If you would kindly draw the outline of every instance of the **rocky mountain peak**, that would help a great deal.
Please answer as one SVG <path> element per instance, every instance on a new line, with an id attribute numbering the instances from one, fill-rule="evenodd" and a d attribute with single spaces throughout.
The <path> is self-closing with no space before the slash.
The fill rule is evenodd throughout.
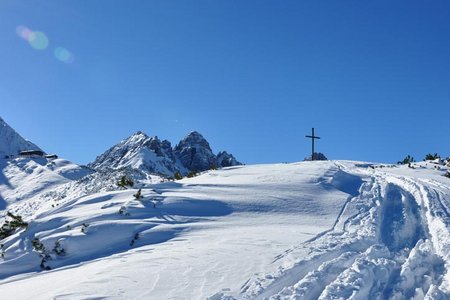
<path id="1" fill-rule="evenodd" d="M 177 146 L 177 148 L 188 147 L 193 147 L 198 148 L 196 147 L 205 148 L 211 150 L 210 146 L 207 140 L 200 133 L 196 131 L 191 131 L 186 137 L 181 140 Z"/>
<path id="2" fill-rule="evenodd" d="M 111 148 L 101 155 L 92 163 L 89 166 L 95 169 L 102 169 L 111 168 L 116 169 L 129 167 L 135 169 L 152 173 L 157 173 L 172 177 L 177 170 L 184 175 L 192 171 L 202 171 L 207 170 L 213 167 L 223 167 L 241 164 L 231 155 L 226 152 L 220 152 L 218 156 L 214 155 L 208 142 L 198 131 L 192 131 L 173 148 L 170 142 L 166 140 L 160 140 L 157 136 L 151 137 L 142 132 L 138 131 L 126 139 Z"/>
<path id="3" fill-rule="evenodd" d="M 20 151 L 33 150 L 42 150 L 33 143 L 26 140 L 11 127 L 0 117 L 0 158 L 4 158 L 5 156 L 18 155 Z"/>

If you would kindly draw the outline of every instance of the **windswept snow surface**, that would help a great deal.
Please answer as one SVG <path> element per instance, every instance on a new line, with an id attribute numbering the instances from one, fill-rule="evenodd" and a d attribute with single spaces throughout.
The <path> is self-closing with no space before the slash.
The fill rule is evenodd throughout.
<path id="1" fill-rule="evenodd" d="M 45 158 L 26 158 L 4 159 L 0 158 L 0 212 L 6 209 L 16 213 L 16 212 L 26 217 L 35 213 L 41 206 L 47 204 L 43 202 L 49 202 L 48 199 L 42 199 L 42 195 L 60 186 L 90 174 L 92 171 L 84 167 L 82 167 L 63 159 L 48 160 Z"/>
<path id="2" fill-rule="evenodd" d="M 450 295 L 449 255 L 450 241 L 449 229 L 450 179 L 442 176 L 447 168 L 429 163 L 416 164 L 414 169 L 403 166 L 387 166 L 345 161 L 317 161 L 291 164 L 241 166 L 208 172 L 194 178 L 152 185 L 142 189 L 143 199 L 135 200 L 136 189 L 98 193 L 66 200 L 59 206 L 34 216 L 27 230 L 20 231 L 4 240 L 4 258 L 0 263 L 0 290 L 3 299 L 15 299 L 244 299 L 448 299 Z M 42 256 L 31 247 L 32 238 L 37 238 L 46 248 L 44 265 L 53 270 L 41 271 Z M 59 249 L 64 249 L 64 255 L 57 255 Z"/>

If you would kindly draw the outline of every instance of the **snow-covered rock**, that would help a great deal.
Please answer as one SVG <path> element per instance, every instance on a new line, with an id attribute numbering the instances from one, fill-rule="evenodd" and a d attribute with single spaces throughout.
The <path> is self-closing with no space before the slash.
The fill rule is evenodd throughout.
<path id="1" fill-rule="evenodd" d="M 239 165 L 242 165 L 233 155 L 226 152 L 227 151 L 222 151 L 217 154 L 217 165 L 221 167 L 227 167 Z"/>
<path id="2" fill-rule="evenodd" d="M 317 161 L 321 161 L 328 160 L 326 156 L 323 153 L 319 152 L 314 152 L 313 157 L 315 158 L 312 160 Z M 311 160 L 311 155 L 307 157 L 303 160 L 306 161 L 311 161 L 312 159 Z"/>

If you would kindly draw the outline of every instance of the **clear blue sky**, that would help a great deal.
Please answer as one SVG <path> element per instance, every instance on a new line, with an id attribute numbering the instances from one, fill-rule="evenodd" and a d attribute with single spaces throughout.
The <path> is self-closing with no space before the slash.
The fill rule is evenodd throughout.
<path id="1" fill-rule="evenodd" d="M 46 150 L 79 163 L 87 163 L 112 145 L 138 130 L 170 140 L 174 144 L 191 130 L 198 130 L 209 140 L 214 151 L 229 150 L 245 163 L 288 162 L 301 160 L 310 152 L 310 143 L 304 137 L 313 125 L 321 138 L 316 147 L 330 158 L 394 162 L 409 154 L 421 159 L 428 151 L 450 156 L 449 120 L 450 106 L 450 1 L 317 1 L 210 0 L 198 1 L 39 0 L 1 0 L 0 7 L 0 116 L 23 135 Z M 43 41 L 37 49 L 16 33 L 18 26 L 43 33 L 48 39 L 48 45 Z M 60 61 L 55 55 L 55 48 L 67 50 Z"/>

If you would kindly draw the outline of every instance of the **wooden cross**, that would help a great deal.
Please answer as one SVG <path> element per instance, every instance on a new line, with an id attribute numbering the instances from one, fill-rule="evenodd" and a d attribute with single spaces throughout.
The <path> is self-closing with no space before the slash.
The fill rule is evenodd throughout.
<path id="1" fill-rule="evenodd" d="M 320 139 L 320 137 L 316 136 L 315 137 L 314 128 L 312 128 L 312 135 L 307 135 L 304 137 L 311 138 L 312 140 L 312 150 L 311 159 L 313 162 L 314 158 L 314 140 L 316 139 Z"/>

